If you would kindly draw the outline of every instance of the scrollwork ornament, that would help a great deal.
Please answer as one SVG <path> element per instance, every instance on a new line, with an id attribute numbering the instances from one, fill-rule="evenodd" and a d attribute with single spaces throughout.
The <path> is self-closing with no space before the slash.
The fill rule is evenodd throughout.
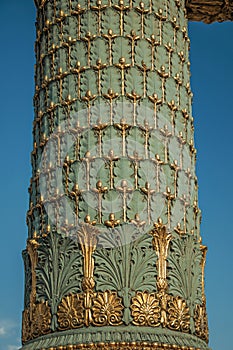
<path id="1" fill-rule="evenodd" d="M 161 309 L 159 305 L 159 301 L 155 293 L 150 293 L 146 291 L 142 292 L 137 292 L 135 296 L 132 299 L 131 311 L 133 319 L 133 324 L 140 326 L 151 326 L 156 327 L 160 325 L 161 311 Z"/>
<path id="2" fill-rule="evenodd" d="M 198 337 L 202 339 L 208 343 L 209 338 L 208 321 L 205 302 L 204 304 L 200 305 L 196 305 L 196 307 L 194 315 L 195 329 L 195 333 Z"/>
<path id="3" fill-rule="evenodd" d="M 70 295 L 66 297 L 64 297 L 58 307 L 58 312 L 57 312 L 59 328 L 60 330 L 75 329 L 80 327 L 84 325 L 84 299 L 83 295 L 79 294 L 75 294 L 77 295 Z"/>
<path id="4" fill-rule="evenodd" d="M 116 292 L 113 292 L 108 290 L 106 291 L 97 293 L 94 297 L 92 301 L 92 310 L 93 324 L 96 326 L 103 326 L 107 325 L 116 326 L 122 324 L 123 310 L 124 308 L 122 304 L 122 299 L 118 296 Z"/>
<path id="5" fill-rule="evenodd" d="M 178 297 L 170 297 L 172 298 L 168 301 L 167 318 L 167 327 L 173 330 L 180 331 L 188 333 L 190 330 L 190 317 L 189 308 L 188 308 L 186 303 L 182 298 Z"/>

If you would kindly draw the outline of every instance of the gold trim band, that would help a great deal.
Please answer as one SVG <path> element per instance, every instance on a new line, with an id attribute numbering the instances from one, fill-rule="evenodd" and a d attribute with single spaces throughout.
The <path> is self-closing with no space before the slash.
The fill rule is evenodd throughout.
<path id="1" fill-rule="evenodd" d="M 199 348 L 189 347 L 173 345 L 168 344 L 156 343 L 143 342 L 139 343 L 135 342 L 127 343 L 129 342 L 121 342 L 119 343 L 111 342 L 109 343 L 99 343 L 93 344 L 95 343 L 84 344 L 72 345 L 53 347 L 51 347 L 47 350 L 82 350 L 86 349 L 91 350 L 202 350 Z M 44 348 L 40 350 L 46 350 Z"/>

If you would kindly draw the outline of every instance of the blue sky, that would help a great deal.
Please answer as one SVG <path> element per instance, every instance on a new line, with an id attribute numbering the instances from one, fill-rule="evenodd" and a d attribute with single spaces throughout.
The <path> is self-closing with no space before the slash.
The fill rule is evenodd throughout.
<path id="1" fill-rule="evenodd" d="M 233 233 L 231 220 L 233 205 L 233 75 L 233 23 L 206 25 L 199 23 L 190 23 L 191 51 L 192 89 L 194 93 L 193 113 L 195 120 L 196 142 L 198 153 L 197 174 L 199 179 L 200 197 L 199 203 L 203 213 L 202 228 L 203 241 L 209 248 L 206 275 L 206 286 L 210 331 L 210 345 L 213 349 L 232 350 L 233 275 L 232 270 Z M 1 126 L 0 149 L 1 169 L 0 173 L 1 193 L 0 213 L 1 217 L 0 264 L 0 350 L 16 350 L 20 343 L 21 314 L 23 306 L 23 267 L 21 252 L 25 245 L 27 232 L 25 218 L 28 207 L 28 188 L 31 171 L 30 162 L 30 154 L 32 147 L 32 124 L 33 116 L 32 99 L 34 88 L 34 28 L 35 12 L 33 0 L 0 0 L 0 60 L 1 82 L 0 92 L 1 114 Z"/>

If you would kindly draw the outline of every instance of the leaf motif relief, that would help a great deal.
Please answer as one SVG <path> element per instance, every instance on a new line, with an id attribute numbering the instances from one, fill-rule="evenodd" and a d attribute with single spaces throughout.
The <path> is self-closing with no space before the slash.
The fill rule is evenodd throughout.
<path id="1" fill-rule="evenodd" d="M 103 70 L 102 75 L 102 90 L 104 94 L 107 94 L 110 88 L 114 93 L 120 94 L 121 92 L 121 74 L 118 68 L 113 66 L 110 66 Z"/>
<path id="2" fill-rule="evenodd" d="M 145 235 L 142 231 L 136 230 L 134 225 L 127 224 L 110 230 L 105 233 L 102 233 L 99 238 L 99 245 L 105 247 L 112 247 L 99 249 L 94 253 L 95 263 L 96 289 L 102 291 L 107 289 L 117 291 L 119 296 L 123 297 L 123 303 L 125 307 L 125 311 L 123 320 L 127 325 L 130 321 L 130 311 L 129 313 L 130 300 L 136 290 L 141 291 L 145 290 L 150 291 L 155 291 L 156 287 L 156 256 L 151 246 L 151 239 L 149 235 Z"/>
<path id="3" fill-rule="evenodd" d="M 76 41 L 73 47 L 72 53 L 71 56 L 72 62 L 75 62 L 75 65 L 73 66 L 76 66 L 77 62 L 80 62 L 80 66 L 83 67 L 87 66 L 88 62 L 87 61 L 86 50 L 85 43 L 80 41 Z"/>
<path id="4" fill-rule="evenodd" d="M 104 34 L 107 34 L 109 30 L 112 30 L 114 35 L 116 34 L 118 35 L 120 34 L 119 29 L 119 17 L 114 10 L 110 7 L 109 7 L 103 12 L 102 19 L 102 24 L 103 28 L 102 29 Z"/>
<path id="5" fill-rule="evenodd" d="M 129 188 L 133 188 L 133 179 L 134 173 L 132 167 L 130 167 L 131 165 L 131 161 L 127 158 L 123 158 L 122 156 L 122 158 L 118 160 L 116 169 L 115 170 L 115 176 L 116 174 L 115 181 L 115 187 L 117 187 L 121 186 L 122 181 L 127 181 L 127 185 Z"/>
<path id="6" fill-rule="evenodd" d="M 85 130 L 82 134 L 82 138 L 80 142 L 80 154 L 84 156 L 82 157 L 85 158 L 87 152 L 89 151 L 90 153 L 90 157 L 98 156 L 97 155 L 97 138 L 93 129 L 89 129 L 91 130 Z M 82 163 L 85 164 L 84 160 L 82 160 Z M 86 117 L 85 115 L 84 117 Z"/>
<path id="7" fill-rule="evenodd" d="M 155 92 L 158 96 L 158 99 L 161 99 L 162 92 L 161 87 L 161 79 L 157 71 L 149 71 L 147 74 L 147 95 L 149 96 L 154 94 Z"/>
<path id="8" fill-rule="evenodd" d="M 140 20 L 140 14 L 138 13 L 133 9 L 134 10 L 129 11 L 125 17 L 124 21 L 125 23 L 124 30 L 125 28 L 125 33 L 129 34 L 132 31 L 130 30 L 134 30 L 136 35 L 140 35 L 141 31 Z"/>
<path id="9" fill-rule="evenodd" d="M 81 34 L 81 36 L 85 36 L 87 32 L 93 33 L 97 33 L 98 29 L 97 18 L 94 12 L 92 11 L 86 11 L 82 16 Z"/>
<path id="10" fill-rule="evenodd" d="M 186 300 L 187 304 L 190 309 L 191 316 L 193 316 L 193 311 L 196 304 L 201 304 L 202 298 L 201 300 L 202 295 L 201 282 L 202 275 L 201 270 L 201 262 L 202 254 L 198 243 L 194 239 L 192 235 L 188 235 L 181 238 L 174 238 L 171 243 L 171 250 L 168 259 L 169 269 L 168 273 L 169 283 L 169 293 L 175 296 L 179 296 Z"/>
<path id="11" fill-rule="evenodd" d="M 85 76 L 84 74 L 81 78 L 81 92 L 83 97 L 87 91 L 90 90 L 92 95 L 96 95 L 98 93 L 97 88 L 96 77 L 96 73 L 94 72 L 95 71 L 90 69 L 85 71 Z"/>
<path id="12" fill-rule="evenodd" d="M 147 217 L 147 206 L 145 201 L 145 197 L 143 193 L 139 190 L 135 190 L 129 195 L 130 211 L 131 212 L 128 212 L 129 219 L 130 221 L 135 219 L 138 215 L 142 225 L 145 223 L 146 223 Z"/>
<path id="13" fill-rule="evenodd" d="M 127 94 L 131 94 L 132 92 L 136 92 L 136 94 L 140 97 L 143 93 L 143 77 L 142 72 L 140 72 L 137 68 L 133 67 L 131 67 L 131 68 L 126 74 L 126 92 Z"/>
<path id="14" fill-rule="evenodd" d="M 106 166 L 106 162 L 101 158 L 97 158 L 92 162 L 90 172 L 90 187 L 92 188 L 96 188 L 96 185 L 97 181 L 101 180 L 102 184 L 102 186 L 106 186 L 109 187 L 109 172 Z"/>
<path id="15" fill-rule="evenodd" d="M 93 43 L 92 48 L 92 52 L 93 54 L 91 58 L 91 64 L 94 65 L 96 64 L 96 59 L 100 59 L 103 64 L 106 64 L 108 61 L 108 46 L 106 41 L 102 38 L 97 38 Z"/>
<path id="16" fill-rule="evenodd" d="M 48 235 L 40 245 L 38 249 L 38 263 L 36 271 L 37 273 L 37 297 L 39 301 L 47 300 L 51 308 L 52 318 L 52 328 L 54 331 L 57 325 L 56 318 L 57 307 L 62 298 L 70 293 L 77 293 L 81 292 L 82 264 L 82 258 L 76 241 L 53 232 Z"/>
<path id="17" fill-rule="evenodd" d="M 147 67 L 151 67 L 151 50 L 148 41 L 144 39 L 143 39 L 138 42 L 138 43 L 135 50 L 136 64 L 140 66 L 142 64 L 142 60 L 146 65 Z"/>
<path id="18" fill-rule="evenodd" d="M 121 195 L 117 190 L 113 189 L 111 190 L 110 190 L 105 194 L 104 195 L 102 201 L 103 215 L 103 219 L 102 221 L 104 222 L 109 219 L 109 215 L 110 213 L 114 213 L 116 220 L 121 219 L 122 213 L 122 200 Z"/>
<path id="19" fill-rule="evenodd" d="M 154 2 L 153 5 L 153 13 L 149 14 L 146 16 L 145 17 L 145 35 L 146 37 L 150 37 L 151 35 L 155 35 L 155 38 L 158 38 L 159 36 L 159 21 L 155 21 L 154 13 L 158 11 L 157 7 L 161 5 L 160 4 L 159 2 Z"/>
<path id="20" fill-rule="evenodd" d="M 118 64 L 120 59 L 123 57 L 125 58 L 126 65 L 127 63 L 128 65 L 131 61 L 130 52 L 128 49 L 128 39 L 124 37 L 118 37 L 114 40 L 113 45 L 113 53 L 114 51 L 113 62 L 114 64 Z"/>

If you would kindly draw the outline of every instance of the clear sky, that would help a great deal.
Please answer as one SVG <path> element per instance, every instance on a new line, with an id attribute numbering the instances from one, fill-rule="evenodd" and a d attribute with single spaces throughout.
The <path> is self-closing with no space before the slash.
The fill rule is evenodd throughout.
<path id="1" fill-rule="evenodd" d="M 203 213 L 202 229 L 203 241 L 209 248 L 206 275 L 206 286 L 210 331 L 210 345 L 213 350 L 232 350 L 233 278 L 233 232 L 231 220 L 233 216 L 233 70 L 233 23 L 206 25 L 199 23 L 190 23 L 192 86 L 194 97 L 193 113 L 195 120 L 196 142 L 198 153 L 197 173 L 199 178 L 200 199 L 199 203 Z M 1 169 L 0 173 L 1 195 L 0 209 L 1 225 L 0 254 L 0 350 L 17 350 L 20 343 L 21 314 L 23 306 L 23 267 L 21 252 L 25 246 L 27 234 L 25 218 L 28 207 L 28 188 L 31 171 L 30 162 L 30 153 L 32 149 L 32 123 L 33 117 L 32 98 L 34 90 L 34 30 L 35 12 L 33 0 L 0 0 L 0 102 L 1 106 L 0 141 L 0 153 Z"/>

